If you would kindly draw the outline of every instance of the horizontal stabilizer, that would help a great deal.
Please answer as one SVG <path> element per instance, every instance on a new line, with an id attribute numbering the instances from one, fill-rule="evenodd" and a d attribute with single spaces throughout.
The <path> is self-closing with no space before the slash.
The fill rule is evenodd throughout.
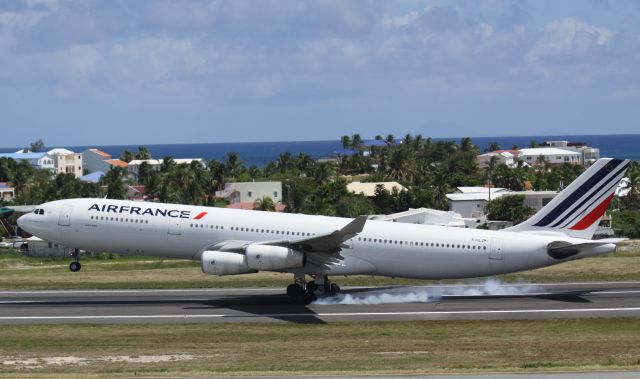
<path id="1" fill-rule="evenodd" d="M 559 259 L 564 259 L 588 250 L 592 250 L 596 248 L 607 247 L 607 245 L 615 245 L 626 240 L 625 238 L 613 238 L 609 239 L 594 240 L 587 242 L 582 242 L 576 244 L 565 241 L 555 241 L 548 244 L 548 253 L 552 258 Z"/>

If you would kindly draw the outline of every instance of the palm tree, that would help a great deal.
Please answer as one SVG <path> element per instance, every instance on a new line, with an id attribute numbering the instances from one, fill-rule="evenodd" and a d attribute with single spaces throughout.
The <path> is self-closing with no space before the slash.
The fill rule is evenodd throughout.
<path id="1" fill-rule="evenodd" d="M 351 141 L 351 147 L 355 149 L 357 149 L 362 146 L 363 142 L 363 141 L 360 135 L 361 134 L 355 134 L 353 135 Z"/>
<path id="2" fill-rule="evenodd" d="M 126 191 L 124 186 L 126 178 L 127 173 L 125 169 L 120 167 L 112 167 L 100 180 L 101 184 L 107 187 L 107 192 L 106 197 L 110 199 L 124 199 L 126 196 Z"/>
<path id="3" fill-rule="evenodd" d="M 472 142 L 471 138 L 467 137 L 461 139 L 461 149 L 464 153 L 465 152 L 473 151 L 475 148 L 474 144 Z"/>
<path id="4" fill-rule="evenodd" d="M 43 150 L 45 146 L 45 144 L 41 138 L 38 138 L 38 140 L 34 142 L 30 143 L 30 151 L 34 152 L 39 152 Z"/>
<path id="5" fill-rule="evenodd" d="M 234 179 L 241 173 L 242 169 L 242 163 L 240 160 L 238 153 L 234 152 L 230 152 L 227 154 L 227 158 L 224 165 L 226 171 L 226 175 Z"/>
<path id="6" fill-rule="evenodd" d="M 486 150 L 484 151 L 490 151 L 488 152 L 500 150 L 501 149 L 500 145 L 495 141 L 491 141 L 493 142 L 490 142 Z"/>
<path id="7" fill-rule="evenodd" d="M 388 134 L 385 140 L 388 146 L 394 145 L 395 143 L 395 138 L 392 134 Z"/>
<path id="8" fill-rule="evenodd" d="M 255 210 L 268 211 L 272 212 L 276 211 L 276 207 L 274 201 L 269 197 L 265 195 L 261 198 L 255 200 L 253 204 L 253 209 Z"/>
<path id="9" fill-rule="evenodd" d="M 341 143 L 342 145 L 344 150 L 347 150 L 351 145 L 351 140 L 349 136 L 347 135 L 343 135 L 341 138 Z"/>
<path id="10" fill-rule="evenodd" d="M 138 151 L 135 155 L 135 159 L 140 160 L 146 160 L 151 159 L 151 155 L 149 151 L 146 147 L 142 146 L 140 146 L 138 147 Z"/>
<path id="11" fill-rule="evenodd" d="M 132 153 L 128 150 L 125 149 L 122 153 L 120 159 L 128 163 L 132 161 L 134 157 L 133 153 Z"/>
<path id="12" fill-rule="evenodd" d="M 211 186 L 215 189 L 220 190 L 224 190 L 225 184 L 225 168 L 223 164 L 216 160 L 211 160 L 209 163 L 208 168 L 210 175 L 211 182 Z"/>

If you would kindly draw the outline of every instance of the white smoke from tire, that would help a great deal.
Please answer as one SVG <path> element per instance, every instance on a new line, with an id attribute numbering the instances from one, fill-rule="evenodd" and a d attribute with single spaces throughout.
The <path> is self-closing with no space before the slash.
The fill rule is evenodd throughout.
<path id="1" fill-rule="evenodd" d="M 344 293 L 328 297 L 322 297 L 315 301 L 314 304 L 323 305 L 332 305 L 336 304 L 353 305 L 371 305 L 425 302 L 436 301 L 448 296 L 452 297 L 459 296 L 506 296 L 534 294 L 542 292 L 539 287 L 531 284 L 518 284 L 514 285 L 504 284 L 500 281 L 496 279 L 491 278 L 482 283 L 477 284 L 445 286 L 415 287 L 400 287 L 382 292 L 374 290 L 369 293 Z"/>

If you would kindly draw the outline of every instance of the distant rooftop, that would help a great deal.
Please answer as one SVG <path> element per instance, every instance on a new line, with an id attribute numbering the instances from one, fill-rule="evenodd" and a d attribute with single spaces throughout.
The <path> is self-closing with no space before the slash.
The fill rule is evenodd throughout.
<path id="1" fill-rule="evenodd" d="M 535 156 L 544 155 L 571 155 L 580 156 L 581 154 L 575 151 L 560 148 L 550 147 L 542 147 L 540 148 L 524 148 L 519 150 L 520 155 L 537 155 Z"/>
<path id="2" fill-rule="evenodd" d="M 52 149 L 47 152 L 50 155 L 63 155 L 74 154 L 74 152 L 64 148 L 54 148 L 56 149 Z"/>
<path id="3" fill-rule="evenodd" d="M 0 157 L 10 158 L 15 160 L 26 159 L 39 159 L 48 154 L 44 152 L 40 152 L 36 153 L 31 152 L 29 153 L 0 153 Z"/>
<path id="4" fill-rule="evenodd" d="M 112 165 L 112 166 L 125 168 L 128 167 L 128 163 L 119 159 L 111 159 L 109 160 L 105 160 L 105 162 L 106 162 Z"/>
<path id="5" fill-rule="evenodd" d="M 96 171 L 87 175 L 85 175 L 79 178 L 80 181 L 92 183 L 98 183 L 104 174 L 104 173 L 100 171 Z"/>
<path id="6" fill-rule="evenodd" d="M 105 158 L 107 159 L 111 159 L 112 157 L 112 155 L 105 152 L 101 150 L 95 148 L 93 149 L 88 149 L 88 150 L 100 155 Z"/>

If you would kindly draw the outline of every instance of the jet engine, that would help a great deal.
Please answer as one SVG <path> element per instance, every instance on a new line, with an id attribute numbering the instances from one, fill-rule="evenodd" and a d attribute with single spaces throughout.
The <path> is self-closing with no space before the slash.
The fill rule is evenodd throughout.
<path id="1" fill-rule="evenodd" d="M 217 275 L 221 276 L 226 275 L 233 275 L 249 273 L 253 273 L 258 270 L 250 268 L 247 264 L 247 260 L 245 255 L 241 254 L 219 251 L 208 250 L 203 252 L 201 256 L 201 267 L 203 272 L 210 275 Z"/>
<path id="2" fill-rule="evenodd" d="M 295 250 L 284 247 L 265 245 L 249 245 L 246 249 L 246 263 L 248 267 L 257 270 L 279 270 L 304 267 L 305 263 L 305 254 Z"/>

